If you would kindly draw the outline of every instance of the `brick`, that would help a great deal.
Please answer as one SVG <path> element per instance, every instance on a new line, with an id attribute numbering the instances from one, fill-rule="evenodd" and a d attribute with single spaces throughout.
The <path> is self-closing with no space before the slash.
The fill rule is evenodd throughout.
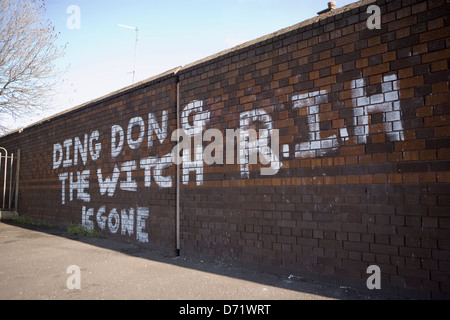
<path id="1" fill-rule="evenodd" d="M 358 241 L 359 242 L 347 242 L 347 241 L 343 243 L 343 247 L 344 249 L 349 251 L 364 252 L 368 252 L 369 250 L 369 244 Z"/>
<path id="2" fill-rule="evenodd" d="M 391 69 L 392 70 L 397 70 L 402 69 L 413 66 L 418 65 L 421 63 L 421 59 L 420 56 L 413 56 L 405 58 L 401 59 L 398 59 L 390 63 Z"/>
<path id="3" fill-rule="evenodd" d="M 368 67 L 363 69 L 363 76 L 366 77 L 377 74 L 380 74 L 385 73 L 390 71 L 389 65 L 387 64 L 381 64 L 376 66 Z"/>
<path id="4" fill-rule="evenodd" d="M 405 79 L 394 81 L 394 87 L 396 87 L 402 89 L 406 88 L 415 87 L 423 85 L 423 77 L 421 76 L 415 76 L 417 77 L 413 77 Z"/>
<path id="5" fill-rule="evenodd" d="M 419 37 L 420 42 L 429 42 L 437 39 L 444 38 L 450 36 L 450 27 L 441 27 L 439 30 L 439 32 L 435 32 L 434 30 L 427 32 L 421 33 Z"/>
<path id="6" fill-rule="evenodd" d="M 429 105 L 436 105 L 448 103 L 450 98 L 450 93 L 445 93 L 447 94 L 438 94 L 426 97 L 426 104 Z"/>
<path id="7" fill-rule="evenodd" d="M 438 175 L 438 182 L 444 183 L 445 182 L 450 182 L 450 172 L 439 172 Z"/>
<path id="8" fill-rule="evenodd" d="M 361 50 L 361 57 L 363 58 L 376 55 L 382 54 L 387 52 L 387 44 L 385 43 L 383 43 L 378 45 L 366 48 L 366 49 Z"/>
<path id="9" fill-rule="evenodd" d="M 442 116 L 426 117 L 424 120 L 424 126 L 427 127 L 437 127 L 441 126 L 450 125 L 450 115 L 440 115 Z"/>
<path id="10" fill-rule="evenodd" d="M 401 48 L 409 47 L 415 45 L 419 44 L 419 39 L 417 35 L 411 35 L 413 36 L 406 37 L 399 40 L 393 41 L 388 43 L 388 51 L 392 51 L 397 50 Z"/>
<path id="11" fill-rule="evenodd" d="M 429 106 L 425 106 L 427 107 L 418 108 L 417 111 L 417 116 L 420 117 L 432 116 L 433 114 L 433 107 Z"/>
<path id="12" fill-rule="evenodd" d="M 365 146 L 363 145 L 361 146 L 349 146 L 343 147 L 340 149 L 341 153 L 341 155 L 345 156 L 346 155 L 364 154 L 365 152 Z"/>
<path id="13" fill-rule="evenodd" d="M 425 141 L 421 140 L 423 141 L 408 141 L 396 142 L 395 145 L 395 150 L 398 151 L 417 150 L 425 149 Z"/>
<path id="14" fill-rule="evenodd" d="M 378 244 L 372 243 L 371 242 L 369 251 L 372 253 L 379 253 L 393 255 L 397 255 L 398 253 L 398 248 L 395 246 L 388 245 L 384 244 Z"/>
<path id="15" fill-rule="evenodd" d="M 416 24 L 417 20 L 415 15 L 411 15 L 402 19 L 401 18 L 400 20 L 398 16 L 397 19 L 388 25 L 388 32 L 390 32 L 394 30 L 399 30 L 397 29 L 408 27 L 413 25 Z"/>
<path id="16" fill-rule="evenodd" d="M 441 60 L 450 57 L 450 49 L 444 49 L 446 50 L 441 50 L 424 54 L 422 56 L 422 63 L 428 63 Z"/>
<path id="17" fill-rule="evenodd" d="M 448 82 L 440 82 L 432 85 L 432 90 L 433 94 L 445 93 L 448 92 L 449 88 Z"/>
<path id="18" fill-rule="evenodd" d="M 440 82 L 448 81 L 448 74 L 446 70 L 445 71 L 441 71 L 429 73 L 428 71 L 428 73 L 424 75 L 424 81 L 429 84 L 434 84 Z"/>
<path id="19" fill-rule="evenodd" d="M 450 158 L 450 148 L 445 148 L 441 149 L 437 151 L 438 155 L 438 159 L 446 159 Z"/>

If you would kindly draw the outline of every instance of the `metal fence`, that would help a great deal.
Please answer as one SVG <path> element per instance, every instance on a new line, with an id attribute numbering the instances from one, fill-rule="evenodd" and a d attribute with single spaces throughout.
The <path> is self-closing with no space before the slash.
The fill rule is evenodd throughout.
<path id="1" fill-rule="evenodd" d="M 19 174 L 20 168 L 20 148 L 15 156 L 12 152 L 10 155 L 4 147 L 0 147 L 0 202 L 0 210 L 16 210 L 17 212 L 18 206 Z"/>

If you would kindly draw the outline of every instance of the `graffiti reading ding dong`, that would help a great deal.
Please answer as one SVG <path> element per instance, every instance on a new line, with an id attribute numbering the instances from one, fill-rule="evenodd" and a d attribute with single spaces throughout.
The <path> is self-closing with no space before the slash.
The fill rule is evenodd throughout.
<path id="1" fill-rule="evenodd" d="M 389 141 L 402 141 L 404 138 L 396 74 L 383 76 L 380 93 L 368 96 L 365 90 L 366 82 L 363 78 L 350 81 L 350 91 L 352 99 L 352 108 L 345 110 L 345 114 L 320 112 L 320 105 L 330 103 L 341 103 L 324 89 L 290 95 L 292 108 L 299 111 L 299 131 L 304 133 L 302 141 L 282 145 L 283 154 L 279 156 L 279 132 L 274 127 L 271 115 L 263 109 L 256 109 L 239 113 L 240 129 L 226 129 L 226 145 L 225 160 L 226 164 L 235 164 L 234 141 L 238 140 L 238 152 L 236 156 L 240 169 L 241 178 L 249 178 L 249 164 L 257 164 L 257 154 L 262 165 L 260 175 L 275 175 L 283 165 L 280 157 L 290 157 L 290 150 L 296 151 L 292 155 L 296 158 L 310 158 L 331 154 L 352 137 L 359 144 L 367 143 L 370 133 L 384 133 Z M 182 127 L 171 133 L 170 140 L 177 142 L 171 152 L 159 157 L 155 156 L 115 163 L 112 172 L 104 172 L 102 168 L 96 168 L 95 172 L 98 180 L 99 192 L 102 197 L 114 197 L 118 189 L 122 192 L 137 192 L 141 187 L 135 179 L 138 170 L 143 171 L 144 181 L 143 187 L 150 187 L 153 180 L 159 188 L 169 188 L 174 186 L 174 177 L 162 173 L 173 164 L 182 165 L 182 184 L 189 184 L 190 174 L 195 173 L 195 185 L 202 185 L 204 164 L 223 164 L 224 159 L 222 131 L 215 129 L 204 130 L 210 120 L 210 113 L 201 101 L 192 101 L 183 108 L 181 115 Z M 148 113 L 147 124 L 143 117 L 134 117 L 130 119 L 126 128 L 116 124 L 111 127 L 110 150 L 103 150 L 99 130 L 94 131 L 53 144 L 53 170 L 86 167 L 80 171 L 59 173 L 58 177 L 61 185 L 61 201 L 63 205 L 76 200 L 82 201 L 86 204 L 91 202 L 90 188 L 91 168 L 85 168 L 102 157 L 116 158 L 127 148 L 134 150 L 142 146 L 147 135 L 147 147 L 153 147 L 153 134 L 162 144 L 168 137 L 168 111 L 164 110 L 159 120 L 154 113 Z M 82 223 L 87 229 L 97 228 L 119 235 L 133 237 L 140 242 L 148 242 L 149 236 L 146 228 L 150 213 L 149 208 L 138 206 L 124 209 L 112 208 L 108 210 L 105 205 L 100 205 L 97 210 L 84 204 L 81 209 Z M 323 130 L 322 121 L 340 120 L 341 125 L 333 130 Z M 384 122 L 371 124 L 371 115 L 383 113 Z M 251 123 L 260 123 L 260 129 L 258 133 L 251 128 Z M 210 142 L 204 149 L 203 141 Z M 137 139 L 135 127 L 138 129 Z"/>

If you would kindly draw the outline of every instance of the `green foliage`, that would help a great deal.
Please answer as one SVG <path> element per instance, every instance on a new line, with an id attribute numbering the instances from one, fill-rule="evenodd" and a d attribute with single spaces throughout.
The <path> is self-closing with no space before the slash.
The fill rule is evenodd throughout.
<path id="1" fill-rule="evenodd" d="M 55 226 L 41 221 L 39 220 L 34 219 L 27 216 L 19 216 L 16 218 L 12 219 L 12 222 L 18 224 L 23 225 L 36 226 L 50 228 L 55 227 Z"/>
<path id="2" fill-rule="evenodd" d="M 81 224 L 71 223 L 67 225 L 67 233 L 71 235 L 80 235 L 90 237 L 100 237 L 101 235 L 99 231 L 94 229 L 93 230 L 89 230 Z M 56 226 L 41 221 L 36 219 L 31 218 L 27 216 L 19 216 L 10 221 L 14 223 L 21 225 L 35 226 L 49 228 L 55 228 Z"/>
<path id="3" fill-rule="evenodd" d="M 89 230 L 82 225 L 80 224 L 76 224 L 72 223 L 67 226 L 67 233 L 71 235 L 79 235 L 91 237 L 100 237 L 100 235 L 101 235 L 99 231 L 94 229 L 93 230 Z"/>

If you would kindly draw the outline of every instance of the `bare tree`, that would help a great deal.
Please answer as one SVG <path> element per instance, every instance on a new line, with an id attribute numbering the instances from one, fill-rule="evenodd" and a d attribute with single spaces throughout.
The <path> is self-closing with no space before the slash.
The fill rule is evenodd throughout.
<path id="1" fill-rule="evenodd" d="M 56 45 L 57 34 L 49 21 L 44 18 L 45 9 L 43 0 L 0 0 L 0 115 L 10 116 L 15 119 L 22 116 L 36 113 L 44 109 L 48 104 L 48 97 L 56 80 L 54 60 L 62 55 L 64 48 Z M 3 126 L 0 119 L 0 133 L 11 129 Z"/>

